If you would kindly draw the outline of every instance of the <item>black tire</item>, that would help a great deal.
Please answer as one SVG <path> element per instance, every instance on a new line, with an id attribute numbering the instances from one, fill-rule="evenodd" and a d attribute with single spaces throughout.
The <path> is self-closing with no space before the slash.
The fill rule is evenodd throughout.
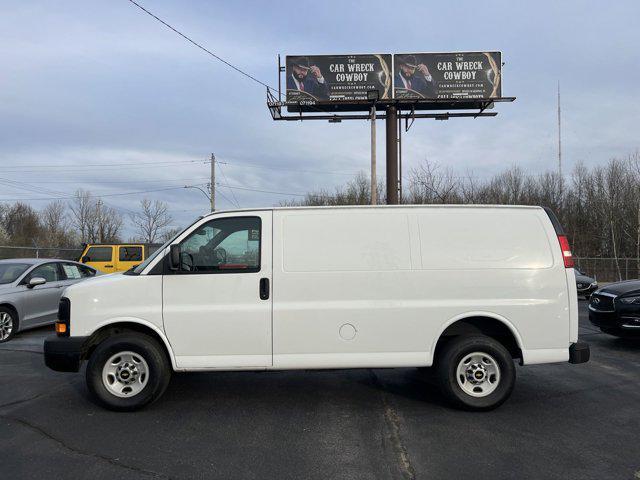
<path id="1" fill-rule="evenodd" d="M 11 324 L 11 328 L 7 336 L 3 339 L 3 332 L 6 332 L 6 325 L 3 330 L 4 331 L 0 333 L 0 343 L 7 342 L 14 338 L 16 334 L 19 330 L 19 322 L 18 317 L 16 313 L 12 308 L 4 307 L 0 307 L 0 322 L 2 322 L 2 317 L 7 318 L 6 316 L 8 315 Z M 0 325 L 0 328 L 3 328 L 3 325 Z"/>
<path id="2" fill-rule="evenodd" d="M 93 397 L 98 404 L 108 409 L 118 411 L 131 411 L 139 409 L 157 400 L 165 391 L 169 383 L 172 369 L 168 358 L 162 346 L 154 339 L 147 335 L 135 332 L 125 332 L 108 338 L 99 344 L 92 353 L 89 359 L 86 370 L 86 380 L 88 388 Z M 117 396 L 109 390 L 103 381 L 103 369 L 105 365 L 112 357 L 121 352 L 132 352 L 143 359 L 148 368 L 146 384 L 140 391 L 132 396 L 124 398 Z"/>
<path id="3" fill-rule="evenodd" d="M 464 336 L 456 337 L 446 343 L 438 353 L 435 366 L 437 379 L 444 396 L 455 406 L 466 410 L 483 411 L 495 409 L 507 400 L 515 386 L 515 368 L 513 360 L 510 354 L 502 344 L 492 338 L 478 335 L 479 336 Z M 493 390 L 485 396 L 474 396 L 464 390 L 459 384 L 457 370 L 459 364 L 466 356 L 476 352 L 487 354 L 495 361 L 499 370 L 499 378 Z M 466 377 L 460 381 L 468 382 Z M 487 391 L 492 388 L 489 384 Z M 474 386 L 469 383 L 469 388 Z"/>

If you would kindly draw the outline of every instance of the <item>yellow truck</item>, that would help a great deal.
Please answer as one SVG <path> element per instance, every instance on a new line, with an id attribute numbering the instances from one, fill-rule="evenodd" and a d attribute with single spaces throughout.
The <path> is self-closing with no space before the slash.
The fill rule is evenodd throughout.
<path id="1" fill-rule="evenodd" d="M 125 271 L 140 264 L 160 246 L 160 244 L 130 243 L 124 244 L 86 244 L 80 257 L 79 261 L 105 273 L 111 273 Z"/>

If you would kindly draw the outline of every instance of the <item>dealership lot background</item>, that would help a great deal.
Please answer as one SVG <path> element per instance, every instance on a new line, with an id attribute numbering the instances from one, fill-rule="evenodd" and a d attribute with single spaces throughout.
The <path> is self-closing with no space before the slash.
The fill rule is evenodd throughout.
<path id="1" fill-rule="evenodd" d="M 175 374 L 165 397 L 145 410 L 131 414 L 110 413 L 89 402 L 81 376 L 58 374 L 45 368 L 40 350 L 43 339 L 51 330 L 34 330 L 0 347 L 0 374 L 4 387 L 0 392 L 0 463 L 7 478 L 129 478 L 391 478 L 536 478 L 631 479 L 640 477 L 640 430 L 638 377 L 640 344 L 601 334 L 586 321 L 586 302 L 580 301 L 580 338 L 592 346 L 591 362 L 581 365 L 563 364 L 518 368 L 518 381 L 512 398 L 498 410 L 482 414 L 461 412 L 448 407 L 429 383 L 429 375 L 416 369 Z"/>
<path id="2" fill-rule="evenodd" d="M 405 2 L 397 6 L 383 0 L 256 2 L 141 0 L 51 2 L 3 2 L 0 31 L 0 259 L 36 257 L 79 260 L 85 244 L 161 243 L 208 211 L 271 206 L 348 205 L 382 203 L 426 204 L 540 205 L 552 208 L 566 231 L 577 267 L 600 284 L 640 278 L 640 146 L 637 140 L 640 64 L 637 60 L 639 1 L 619 0 L 604 7 L 597 0 L 524 2 Z M 307 371 L 190 373 L 174 375 L 166 395 L 147 409 L 132 414 L 108 412 L 92 403 L 82 374 L 55 373 L 44 366 L 42 346 L 52 327 L 23 332 L 0 347 L 0 478 L 319 478 L 403 479 L 450 478 L 640 479 L 640 342 L 603 334 L 587 320 L 587 303 L 580 297 L 580 340 L 591 346 L 591 361 L 583 365 L 560 364 L 517 367 L 518 380 L 513 396 L 498 410 L 479 414 L 452 410 L 441 396 L 429 373 L 414 368 Z M 323 102 L 342 99 L 360 102 L 356 113 L 344 105 L 327 114 L 359 114 L 357 121 L 275 121 L 277 115 L 321 115 Z M 463 95 L 494 97 L 495 108 L 435 111 L 427 100 Z M 392 109 L 372 109 L 369 101 L 399 108 L 399 129 L 385 128 Z M 450 112 L 473 115 L 464 119 L 442 113 Z M 372 174 L 377 144 L 377 178 Z M 286 99 L 313 104 L 287 105 Z M 479 291 L 492 283 L 484 278 Z"/>

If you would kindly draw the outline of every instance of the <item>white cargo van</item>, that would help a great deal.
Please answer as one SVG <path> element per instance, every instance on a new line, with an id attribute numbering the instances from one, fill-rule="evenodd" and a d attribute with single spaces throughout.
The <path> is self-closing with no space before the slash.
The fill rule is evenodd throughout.
<path id="1" fill-rule="evenodd" d="M 578 308 L 573 263 L 567 240 L 553 213 L 538 207 L 516 206 L 385 206 L 353 207 L 277 208 L 217 212 L 198 220 L 137 267 L 127 273 L 98 277 L 68 288 L 61 299 L 56 336 L 45 341 L 45 364 L 58 371 L 78 371 L 83 360 L 88 360 L 86 375 L 88 388 L 100 404 L 116 410 L 134 410 L 158 398 L 168 385 L 171 371 L 314 369 L 400 367 L 434 367 L 445 395 L 464 409 L 491 409 L 505 401 L 515 385 L 514 359 L 524 365 L 557 362 L 583 363 L 589 359 L 589 346 L 578 342 Z"/>

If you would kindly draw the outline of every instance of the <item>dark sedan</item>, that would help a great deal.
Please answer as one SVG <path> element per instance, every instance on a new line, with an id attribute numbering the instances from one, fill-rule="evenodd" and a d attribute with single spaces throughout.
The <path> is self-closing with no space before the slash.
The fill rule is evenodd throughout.
<path id="1" fill-rule="evenodd" d="M 593 278 L 588 276 L 579 269 L 575 268 L 574 271 L 576 279 L 577 292 L 578 296 L 582 296 L 588 300 L 593 292 L 597 290 L 598 286 L 597 281 Z"/>
<path id="2" fill-rule="evenodd" d="M 591 323 L 600 328 L 603 332 L 620 337 L 640 337 L 640 280 L 630 280 L 608 285 L 596 291 L 591 295 L 589 307 L 589 319 Z"/>

